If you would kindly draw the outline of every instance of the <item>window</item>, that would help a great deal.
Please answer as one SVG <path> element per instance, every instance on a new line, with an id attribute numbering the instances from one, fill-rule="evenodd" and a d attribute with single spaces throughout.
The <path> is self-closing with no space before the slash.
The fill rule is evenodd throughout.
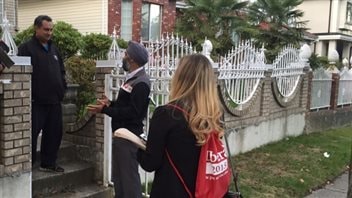
<path id="1" fill-rule="evenodd" d="M 351 2 L 347 2 L 346 18 L 346 23 L 352 23 L 352 3 Z"/>
<path id="2" fill-rule="evenodd" d="M 132 29 L 133 13 L 133 9 L 132 0 L 122 0 L 121 9 L 121 38 L 128 41 L 128 40 L 132 40 Z"/>
<path id="3" fill-rule="evenodd" d="M 141 26 L 142 32 L 142 38 L 145 42 L 150 40 L 154 41 L 160 38 L 161 28 L 161 6 L 156 4 L 152 4 L 144 3 L 142 6 L 142 28 Z"/>

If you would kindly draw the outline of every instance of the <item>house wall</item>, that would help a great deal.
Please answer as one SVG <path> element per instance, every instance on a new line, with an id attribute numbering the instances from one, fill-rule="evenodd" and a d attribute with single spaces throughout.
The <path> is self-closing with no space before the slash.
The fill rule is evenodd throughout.
<path id="1" fill-rule="evenodd" d="M 328 56 L 329 52 L 333 50 L 338 50 L 340 61 L 344 58 L 350 59 L 350 47 L 352 43 L 352 25 L 347 23 L 346 24 L 347 4 L 348 0 L 305 0 L 298 8 L 304 12 L 304 16 L 302 18 L 303 21 L 308 21 L 306 26 L 312 34 L 318 34 L 318 39 L 315 45 L 315 53 L 324 56 Z"/>
<path id="2" fill-rule="evenodd" d="M 298 9 L 302 10 L 304 13 L 302 20 L 306 20 L 308 21 L 306 27 L 308 27 L 310 32 L 313 33 L 317 33 L 328 32 L 329 20 L 329 0 L 305 0 L 302 4 L 298 6 Z"/>
<path id="3" fill-rule="evenodd" d="M 16 29 L 17 29 L 17 17 L 16 13 L 17 5 L 17 0 L 13 0 L 9 1 L 4 1 L 4 11 L 6 11 L 6 14 L 7 18 L 12 26 L 13 26 L 13 29 L 10 30 L 12 31 Z"/>
<path id="4" fill-rule="evenodd" d="M 32 25 L 35 18 L 39 15 L 49 15 L 55 21 L 62 21 L 66 22 L 70 24 L 80 32 L 84 34 L 87 33 L 100 33 L 107 34 L 107 0 L 64 0 L 52 0 L 48 1 L 38 0 L 18 0 L 18 24 L 19 30 L 23 30 L 27 28 Z"/>
<path id="5" fill-rule="evenodd" d="M 19 0 L 18 5 L 18 29 L 21 31 L 32 25 L 35 17 L 39 15 L 44 14 L 51 16 L 54 21 L 64 21 L 70 24 L 80 32 L 84 34 L 87 33 L 94 33 L 111 34 L 116 26 L 118 36 L 120 32 L 121 16 L 121 0 L 64 0 L 66 1 L 58 0 L 52 0 L 48 1 L 38 0 Z M 173 32 L 176 19 L 176 0 L 133 0 L 133 31 L 132 39 L 139 41 L 141 37 L 141 9 L 142 3 L 150 3 L 157 4 L 162 6 L 162 22 L 161 33 L 169 32 Z"/>

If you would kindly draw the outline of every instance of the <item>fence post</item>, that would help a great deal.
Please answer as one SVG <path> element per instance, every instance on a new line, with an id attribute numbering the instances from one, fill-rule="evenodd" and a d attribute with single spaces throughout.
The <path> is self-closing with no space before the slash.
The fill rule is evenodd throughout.
<path id="1" fill-rule="evenodd" d="M 339 84 L 340 78 L 339 74 L 335 73 L 332 73 L 332 82 L 331 93 L 331 97 L 330 102 L 331 110 L 336 110 L 337 108 L 338 96 L 339 88 Z"/>
<path id="2" fill-rule="evenodd" d="M 308 79 L 307 86 L 308 86 L 307 89 L 307 93 L 306 98 L 307 96 L 306 107 L 305 105 L 306 109 L 306 111 L 307 113 L 305 114 L 309 114 L 311 105 L 311 101 L 312 93 L 311 94 L 312 88 L 312 83 L 313 79 L 314 75 L 313 77 L 313 72 L 311 71 L 307 71 L 307 81 Z"/>
<path id="3" fill-rule="evenodd" d="M 351 143 L 350 158 L 349 171 L 348 186 L 347 198 L 352 198 L 352 145 Z"/>

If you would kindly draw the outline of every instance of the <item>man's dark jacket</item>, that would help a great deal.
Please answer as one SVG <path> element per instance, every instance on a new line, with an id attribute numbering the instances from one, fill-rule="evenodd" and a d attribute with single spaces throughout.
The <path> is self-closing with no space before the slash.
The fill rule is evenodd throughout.
<path id="1" fill-rule="evenodd" d="M 34 35 L 30 40 L 26 42 L 19 46 L 18 56 L 31 56 L 31 63 L 33 67 L 32 80 L 32 102 L 36 104 L 56 104 L 60 103 L 63 99 L 65 90 L 67 87 L 65 79 L 65 71 L 63 61 L 56 46 L 52 43 L 51 39 L 48 43 L 48 51 L 44 47 Z"/>
<path id="2" fill-rule="evenodd" d="M 137 135 L 140 135 L 143 131 L 143 120 L 146 115 L 147 110 L 149 102 L 150 86 L 150 80 L 144 69 L 135 74 L 132 78 L 128 79 L 122 86 L 119 91 L 117 100 L 112 102 L 110 106 L 103 108 L 102 113 L 106 114 L 112 118 L 112 130 L 114 131 L 119 128 L 126 128 L 128 129 Z"/>

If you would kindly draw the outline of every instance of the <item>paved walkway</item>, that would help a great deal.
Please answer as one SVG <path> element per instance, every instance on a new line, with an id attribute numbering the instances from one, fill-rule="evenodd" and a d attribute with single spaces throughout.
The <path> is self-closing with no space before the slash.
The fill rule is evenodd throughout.
<path id="1" fill-rule="evenodd" d="M 312 192 L 313 193 L 309 195 L 305 197 L 307 198 L 345 198 L 347 197 L 348 183 L 348 172 L 345 172 L 340 176 L 332 183 L 327 185 L 323 188 Z"/>

